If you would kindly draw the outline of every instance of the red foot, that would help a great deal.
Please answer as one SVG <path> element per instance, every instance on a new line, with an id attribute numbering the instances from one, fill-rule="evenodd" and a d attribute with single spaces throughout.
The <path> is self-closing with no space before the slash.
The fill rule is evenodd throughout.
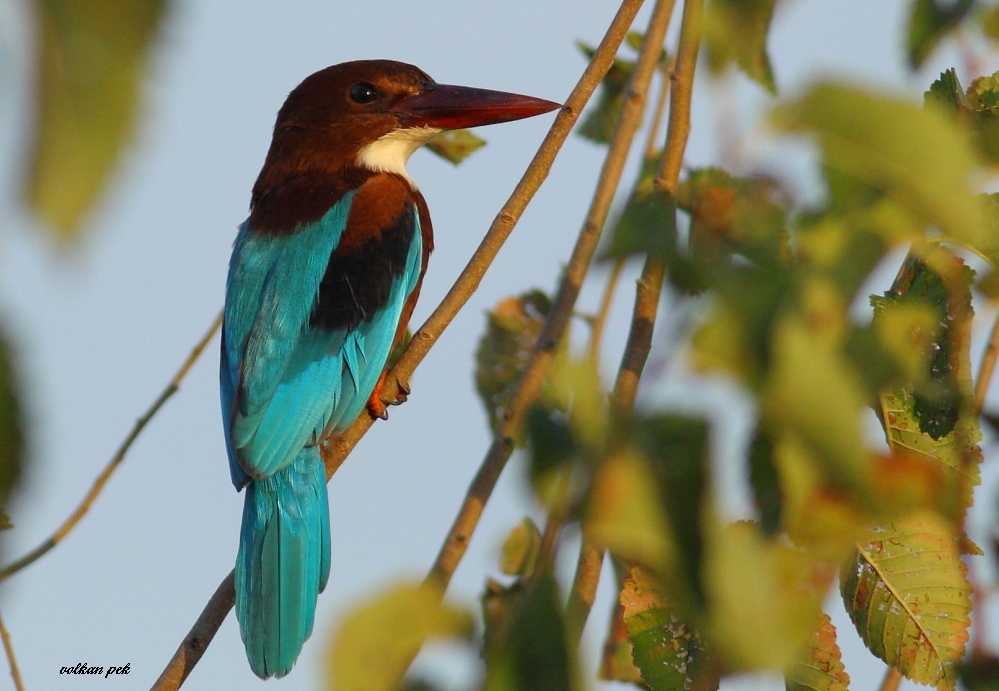
<path id="1" fill-rule="evenodd" d="M 388 420 L 388 414 L 385 401 L 384 403 L 381 393 L 386 380 L 387 370 L 383 370 L 367 402 L 367 409 L 372 417 L 384 420 Z M 392 401 L 387 405 L 398 405 L 406 401 L 411 390 L 407 382 L 397 381 L 398 392 L 397 397 Z"/>

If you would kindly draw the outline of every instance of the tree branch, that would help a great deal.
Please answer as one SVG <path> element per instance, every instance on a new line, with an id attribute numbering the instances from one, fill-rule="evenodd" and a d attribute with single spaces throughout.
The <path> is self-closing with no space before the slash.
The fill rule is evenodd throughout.
<path id="1" fill-rule="evenodd" d="M 209 602 L 151 689 L 155 691 L 178 690 L 202 656 L 234 604 L 235 599 L 234 584 L 234 571 L 231 571 L 216 590 Z"/>
<path id="2" fill-rule="evenodd" d="M 975 387 L 975 403 L 978 411 L 983 410 L 986 397 L 999 355 L 999 316 L 997 316 L 992 328 L 987 346 L 983 354 Z"/>
<path id="3" fill-rule="evenodd" d="M 388 374 L 383 391 L 387 398 L 400 391 L 398 383 L 407 381 L 446 327 L 475 291 L 489 266 L 512 231 L 527 205 L 547 176 L 555 157 L 568 136 L 581 111 L 612 64 L 617 50 L 643 0 L 624 0 L 599 47 L 560 112 L 524 175 L 493 222 L 476 251 L 448 293 L 430 317 L 414 334 L 408 346 Z M 231 573 L 223 581 L 199 618 L 192 633 L 202 624 L 199 640 L 205 648 L 234 603 L 234 584 Z M 334 474 L 357 443 L 374 423 L 369 415 L 361 415 L 343 434 L 324 445 L 323 454 L 328 479 Z M 201 657 L 204 648 L 196 655 L 188 655 L 184 647 L 190 633 L 153 687 L 153 691 L 176 691 Z"/>
<path id="4" fill-rule="evenodd" d="M 0 638 L 2 641 L 10 667 L 12 677 L 17 691 L 24 691 L 23 681 L 22 681 L 13 649 L 9 632 L 0 618 Z"/>
<path id="5" fill-rule="evenodd" d="M 85 516 L 111 476 L 122 462 L 131 446 L 142 431 L 159 410 L 179 389 L 180 384 L 220 327 L 222 319 L 221 312 L 190 353 L 171 381 L 147 410 L 136 422 L 130 432 L 94 482 L 90 490 L 76 509 L 53 534 L 34 549 L 19 559 L 0 570 L 0 581 L 4 580 L 32 563 L 56 546 L 79 522 Z"/>
<path id="6" fill-rule="evenodd" d="M 644 108 L 644 99 L 661 50 L 674 0 L 659 0 L 654 10 L 611 142 L 588 214 L 532 355 L 512 394 L 499 429 L 467 493 L 462 506 L 427 578 L 438 581 L 445 588 L 463 556 L 486 503 L 514 448 L 514 440 L 519 436 L 527 410 L 536 398 L 558 345 L 561 341 L 598 243 Z M 598 52 L 607 46 L 608 33 Z M 616 53 L 616 43 L 609 57 Z"/>
<path id="7" fill-rule="evenodd" d="M 686 0 L 684 6 L 679 49 L 677 53 L 676 66 L 671 75 L 670 108 L 669 122 L 665 152 L 655 179 L 656 188 L 675 196 L 687 140 L 690 132 L 690 113 L 693 78 L 699 50 L 703 15 L 703 0 Z"/>
<path id="8" fill-rule="evenodd" d="M 632 322 L 611 400 L 613 418 L 620 419 L 631 414 L 634 408 L 638 386 L 650 353 L 656 316 L 665 278 L 665 265 L 661 257 L 650 255 L 646 257 L 641 276 L 637 283 Z M 655 185 L 673 196 L 678 186 L 680 166 L 685 151 L 690 128 L 690 106 L 696 57 L 699 49 L 702 0 L 685 0 L 676 69 L 673 73 L 670 91 L 670 118 L 666 146 Z M 567 609 L 567 619 L 574 644 L 578 644 L 595 597 L 603 560 L 603 549 L 589 541 L 585 533 Z"/>

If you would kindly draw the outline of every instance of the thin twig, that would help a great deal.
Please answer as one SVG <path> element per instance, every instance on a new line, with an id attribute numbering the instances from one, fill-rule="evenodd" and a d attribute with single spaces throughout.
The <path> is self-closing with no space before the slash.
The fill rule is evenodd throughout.
<path id="1" fill-rule="evenodd" d="M 167 689 L 179 689 L 202 656 L 235 602 L 234 581 L 234 571 L 231 571 L 216 590 L 209 602 L 190 631 L 184 639 L 160 676 L 152 687 L 152 691 L 159 691 Z"/>
<path id="2" fill-rule="evenodd" d="M 9 662 L 11 673 L 17 691 L 24 691 L 24 687 L 17 664 L 11 641 L 10 634 L 0 617 L 0 638 L 2 638 L 3 645 Z"/>
<path id="3" fill-rule="evenodd" d="M 612 64 L 617 51 L 643 0 L 624 0 L 599 47 L 557 117 L 544 141 L 512 194 L 493 222 L 476 251 L 448 293 L 430 317 L 416 332 L 402 355 L 387 376 L 383 392 L 388 398 L 399 391 L 398 382 L 406 382 L 444 330 L 475 291 L 486 271 L 512 231 L 527 205 L 547 176 L 555 157 L 568 136 L 580 113 Z M 332 476 L 373 423 L 371 416 L 362 415 L 340 436 L 327 442 L 322 451 L 328 478 Z M 198 620 L 213 634 L 221 624 L 233 602 L 231 573 L 222 583 Z M 161 680 L 153 687 L 154 691 L 175 691 L 201 656 L 183 658 L 179 649 L 169 665 L 182 664 L 182 673 Z M 215 609 L 209 613 L 216 601 L 230 604 L 220 612 Z"/>
<path id="4" fill-rule="evenodd" d="M 975 398 L 977 411 L 983 411 L 986 397 L 999 355 L 999 314 L 993 325 L 987 346 L 983 354 L 975 387 Z"/>
<path id="5" fill-rule="evenodd" d="M 659 0 L 654 10 L 611 142 L 591 205 L 534 351 L 511 397 L 499 429 L 471 485 L 427 579 L 437 581 L 445 588 L 463 556 L 487 501 L 514 448 L 514 440 L 519 436 L 526 412 L 537 396 L 558 345 L 561 341 L 598 243 L 644 108 L 644 100 L 664 39 L 674 0 Z"/>
<path id="6" fill-rule="evenodd" d="M 656 316 L 665 278 L 665 265 L 661 257 L 648 254 L 636 287 L 636 296 L 631 325 L 611 400 L 613 417 L 617 419 L 630 415 L 634 407 L 638 386 L 650 353 Z M 679 166 L 665 166 L 666 161 L 682 161 L 689 133 L 689 110 L 693 85 L 693 76 L 700 40 L 701 0 L 685 0 L 676 70 L 673 74 L 670 99 L 671 107 L 668 135 L 657 186 L 673 195 L 678 186 Z M 598 587 L 604 551 L 589 542 L 584 534 L 584 539 L 567 609 L 572 641 L 578 644 Z M 686 107 L 687 113 L 678 112 L 677 107 Z"/>
<path id="7" fill-rule="evenodd" d="M 656 154 L 656 146 L 659 135 L 659 129 L 662 119 L 669 91 L 670 79 L 672 73 L 675 66 L 675 60 L 671 58 L 665 71 L 660 71 L 661 78 L 653 116 L 651 120 L 645 148 L 645 159 L 650 160 L 654 158 Z"/>
<path id="8" fill-rule="evenodd" d="M 684 5 L 679 49 L 677 53 L 676 67 L 671 76 L 670 111 L 666 150 L 655 179 L 655 188 L 668 192 L 671 196 L 675 195 L 690 128 L 690 114 L 693 77 L 699 50 L 703 12 L 703 0 L 687 0 Z"/>
<path id="9" fill-rule="evenodd" d="M 598 362 L 603 333 L 609 313 L 625 262 L 625 257 L 621 256 L 615 259 L 612 269 L 607 281 L 599 309 L 592 323 L 589 353 L 592 362 Z"/>
<path id="10" fill-rule="evenodd" d="M 96 478 L 90 490 L 76 509 L 53 534 L 34 549 L 19 559 L 0 570 L 0 582 L 18 572 L 44 555 L 62 541 L 87 513 L 109 479 L 124 459 L 129 449 L 142 431 L 159 410 L 179 389 L 180 384 L 220 327 L 222 318 L 220 313 L 210 327 L 192 350 L 176 374 L 148 409 L 136 422 L 131 430 L 100 474 Z"/>
<path id="11" fill-rule="evenodd" d="M 584 528 L 580 552 L 566 610 L 566 628 L 572 644 L 578 646 L 589 614 L 593 605 L 602 568 L 604 553 L 604 548 L 588 538 Z"/>
<path id="12" fill-rule="evenodd" d="M 881 685 L 878 691 L 897 691 L 902 681 L 902 676 L 899 670 L 894 667 L 889 667 L 887 670 Z"/>

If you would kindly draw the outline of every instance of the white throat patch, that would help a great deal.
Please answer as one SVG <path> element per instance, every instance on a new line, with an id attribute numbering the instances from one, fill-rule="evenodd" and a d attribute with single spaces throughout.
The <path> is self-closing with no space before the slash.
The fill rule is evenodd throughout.
<path id="1" fill-rule="evenodd" d="M 418 127 L 416 128 L 398 129 L 383 136 L 360 150 L 357 156 L 357 164 L 362 167 L 377 172 L 395 173 L 407 180 L 414 188 L 416 187 L 406 169 L 406 163 L 411 155 L 420 147 L 442 130 L 428 127 Z"/>

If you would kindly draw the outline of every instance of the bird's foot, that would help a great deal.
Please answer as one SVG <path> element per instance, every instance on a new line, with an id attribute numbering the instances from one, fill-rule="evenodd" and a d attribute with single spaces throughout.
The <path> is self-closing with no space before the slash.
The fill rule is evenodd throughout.
<path id="1" fill-rule="evenodd" d="M 388 370 L 383 370 L 375 387 L 367 403 L 367 408 L 371 417 L 387 420 L 388 416 L 387 405 L 399 405 L 407 401 L 411 390 L 407 382 L 397 381 L 398 392 L 395 399 L 386 403 L 382 398 L 382 390 L 384 386 Z"/>

